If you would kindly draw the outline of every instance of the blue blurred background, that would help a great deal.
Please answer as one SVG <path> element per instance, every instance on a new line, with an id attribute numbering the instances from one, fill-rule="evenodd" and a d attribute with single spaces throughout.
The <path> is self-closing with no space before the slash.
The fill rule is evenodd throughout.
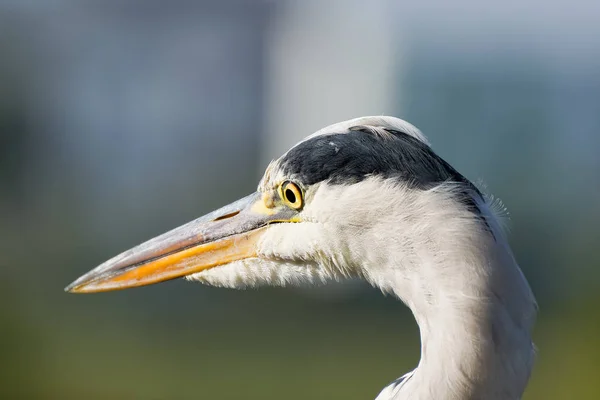
<path id="1" fill-rule="evenodd" d="M 398 302 L 359 282 L 314 288 L 272 289 L 239 292 L 174 281 L 140 289 L 89 296 L 67 295 L 61 290 L 77 276 L 123 250 L 253 191 L 267 163 L 301 138 L 330 123 L 362 115 L 389 114 L 409 120 L 425 132 L 436 151 L 468 177 L 502 199 L 511 213 L 510 238 L 514 251 L 539 300 L 541 312 L 534 336 L 540 353 L 525 399 L 600 399 L 600 257 L 597 250 L 600 243 L 600 3 L 586 0 L 481 2 L 474 0 L 447 2 L 342 1 L 146 0 L 0 0 L 0 397 L 39 399 L 128 399 L 255 398 L 266 399 L 373 398 L 383 386 L 415 366 L 419 357 L 419 333 L 410 313 Z"/>

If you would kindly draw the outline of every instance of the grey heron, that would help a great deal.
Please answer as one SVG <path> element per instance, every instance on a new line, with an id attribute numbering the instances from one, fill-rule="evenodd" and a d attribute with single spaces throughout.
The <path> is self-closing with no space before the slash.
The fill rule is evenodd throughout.
<path id="1" fill-rule="evenodd" d="M 417 368 L 383 388 L 376 399 L 461 399 L 515 400 L 521 397 L 529 378 L 534 358 L 531 334 L 537 310 L 535 298 L 511 251 L 499 218 L 488 198 L 475 186 L 434 152 L 421 132 L 408 122 L 392 117 L 375 116 L 359 118 L 331 125 L 314 133 L 269 164 L 256 192 L 114 257 L 76 280 L 65 290 L 77 293 L 99 292 L 146 285 L 180 277 L 210 285 L 231 288 L 255 287 L 264 284 L 281 286 L 354 278 L 362 278 L 385 293 L 395 295 L 410 308 L 420 329 L 421 358 Z"/>

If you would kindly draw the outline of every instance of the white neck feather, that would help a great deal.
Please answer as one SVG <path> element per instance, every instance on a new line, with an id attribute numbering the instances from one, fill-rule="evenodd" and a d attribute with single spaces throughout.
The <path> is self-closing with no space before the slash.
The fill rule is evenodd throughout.
<path id="1" fill-rule="evenodd" d="M 479 289 L 459 292 L 454 296 L 448 293 L 436 301 L 444 303 L 423 308 L 415 303 L 409 305 L 420 327 L 421 339 L 421 359 L 417 368 L 408 375 L 393 383 L 380 394 L 377 400 L 424 399 L 450 399 L 463 400 L 470 399 L 515 400 L 520 398 L 528 381 L 534 358 L 534 350 L 531 340 L 530 332 L 534 310 L 533 303 L 526 290 L 520 296 L 525 309 L 515 310 L 502 299 L 514 293 L 497 292 L 497 288 L 480 281 Z"/>
<path id="2" fill-rule="evenodd" d="M 385 291 L 394 293 L 410 307 L 420 328 L 421 338 L 421 359 L 417 368 L 384 389 L 376 400 L 456 399 L 516 400 L 520 398 L 528 381 L 534 358 L 534 347 L 531 341 L 531 331 L 536 311 L 535 299 L 512 254 L 496 218 L 485 203 L 478 204 L 489 224 L 489 228 L 447 201 L 443 188 L 439 188 L 437 207 L 421 209 L 419 215 L 429 215 L 430 231 L 424 225 L 421 232 L 404 231 L 404 240 L 411 239 L 409 250 L 399 259 L 397 252 L 385 268 L 369 268 L 367 278 Z M 428 196 L 429 202 L 437 196 Z"/>

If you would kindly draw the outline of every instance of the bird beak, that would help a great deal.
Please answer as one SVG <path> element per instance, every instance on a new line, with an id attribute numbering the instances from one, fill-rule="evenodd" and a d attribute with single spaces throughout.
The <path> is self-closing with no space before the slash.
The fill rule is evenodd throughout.
<path id="1" fill-rule="evenodd" d="M 272 192 L 262 194 L 257 192 L 137 246 L 109 260 L 81 277 L 65 288 L 65 291 L 73 293 L 87 293 L 109 291 L 147 285 L 181 277 L 232 262 L 257 256 L 257 244 L 269 224 L 277 222 L 294 222 L 295 211 L 283 206 L 276 206 Z"/>

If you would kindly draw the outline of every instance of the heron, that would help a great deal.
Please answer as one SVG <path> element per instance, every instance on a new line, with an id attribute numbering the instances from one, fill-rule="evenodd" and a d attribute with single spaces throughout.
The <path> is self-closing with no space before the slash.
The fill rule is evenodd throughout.
<path id="1" fill-rule="evenodd" d="M 392 382 L 379 393 L 376 400 L 394 399 L 511 400 L 520 399 L 529 379 L 535 356 L 532 334 L 537 308 L 535 297 L 509 246 L 502 220 L 493 200 L 434 152 L 426 137 L 412 124 L 396 117 L 373 116 L 358 118 L 330 125 L 305 138 L 268 166 L 254 193 L 139 245 L 105 262 L 67 286 L 66 291 L 77 293 L 101 292 L 147 285 L 181 277 L 209 285 L 228 288 L 246 288 L 264 285 L 285 286 L 358 278 L 401 300 L 412 312 L 420 330 L 421 358 L 415 369 Z"/>

